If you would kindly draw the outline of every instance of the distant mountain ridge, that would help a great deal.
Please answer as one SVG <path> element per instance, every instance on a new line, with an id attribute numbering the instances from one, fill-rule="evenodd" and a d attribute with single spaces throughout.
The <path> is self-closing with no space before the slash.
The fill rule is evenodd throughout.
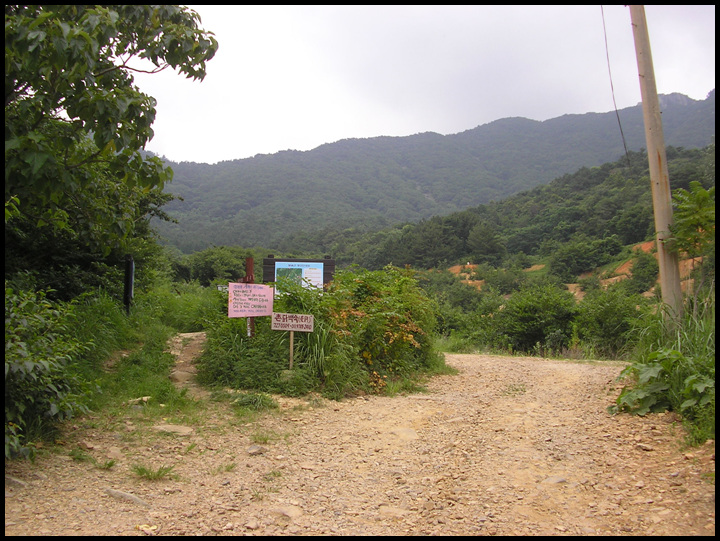
<path id="1" fill-rule="evenodd" d="M 347 139 L 319 146 L 311 151 L 286 151 L 210 165 L 191 162 L 169 163 L 176 175 L 166 190 L 183 198 L 164 207 L 168 214 L 179 220 L 178 224 L 154 223 L 166 243 L 189 253 L 215 245 L 273 248 L 290 235 L 302 231 L 316 231 L 329 227 L 376 230 L 402 222 L 414 222 L 436 215 L 444 215 L 495 200 L 503 199 L 584 167 L 590 167 L 617 160 L 625 153 L 615 111 L 609 112 L 565 115 L 541 122 L 518 117 L 503 118 L 460 133 L 445 136 L 431 132 L 402 137 L 381 136 L 363 139 Z M 705 100 L 694 100 L 678 93 L 660 97 L 665 141 L 668 146 L 699 148 L 710 144 L 715 134 L 715 93 L 713 89 Z M 618 111 L 628 149 L 637 151 L 646 147 L 641 104 Z"/>

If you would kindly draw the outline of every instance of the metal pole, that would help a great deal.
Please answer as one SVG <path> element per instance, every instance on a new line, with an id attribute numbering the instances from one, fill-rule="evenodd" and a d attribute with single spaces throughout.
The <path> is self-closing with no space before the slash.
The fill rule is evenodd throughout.
<path id="1" fill-rule="evenodd" d="M 670 185 L 659 103 L 657 92 L 644 6 L 634 6 L 629 6 L 635 44 L 641 93 L 653 203 L 661 289 L 663 302 L 671 308 L 674 316 L 678 318 L 682 315 L 683 306 L 680 282 L 679 259 L 677 252 L 671 252 L 666 244 L 673 221 Z"/>
<path id="2" fill-rule="evenodd" d="M 129 315 L 130 311 L 130 305 L 134 296 L 134 261 L 132 255 L 128 254 L 125 257 L 124 282 L 123 302 L 125 306 L 126 314 Z"/>

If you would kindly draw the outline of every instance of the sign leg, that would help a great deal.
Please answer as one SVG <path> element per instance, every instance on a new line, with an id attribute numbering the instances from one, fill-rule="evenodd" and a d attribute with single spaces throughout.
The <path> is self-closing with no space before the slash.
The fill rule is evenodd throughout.
<path id="1" fill-rule="evenodd" d="M 294 331 L 290 330 L 290 342 L 289 363 L 289 369 L 292 370 L 293 362 L 294 339 Z"/>

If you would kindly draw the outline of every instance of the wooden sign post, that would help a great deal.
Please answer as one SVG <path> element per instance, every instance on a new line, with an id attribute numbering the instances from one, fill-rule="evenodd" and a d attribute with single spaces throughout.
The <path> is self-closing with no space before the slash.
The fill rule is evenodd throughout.
<path id="1" fill-rule="evenodd" d="M 255 282 L 254 273 L 254 260 L 251 256 L 250 258 L 246 258 L 246 276 L 241 279 L 242 283 L 249 283 L 251 284 Z M 254 317 L 247 317 L 247 333 L 248 337 L 253 337 L 255 333 Z"/>
<path id="2" fill-rule="evenodd" d="M 294 335 L 294 331 L 307 332 L 313 332 L 314 328 L 314 316 L 310 314 L 300 314 L 278 313 L 273 312 L 271 322 L 271 330 L 283 330 L 290 331 L 289 369 L 291 370 L 293 365 Z"/>
<path id="3" fill-rule="evenodd" d="M 290 332 L 290 336 L 289 357 L 289 370 L 292 370 L 293 364 L 294 341 L 294 332 L 292 329 Z"/>

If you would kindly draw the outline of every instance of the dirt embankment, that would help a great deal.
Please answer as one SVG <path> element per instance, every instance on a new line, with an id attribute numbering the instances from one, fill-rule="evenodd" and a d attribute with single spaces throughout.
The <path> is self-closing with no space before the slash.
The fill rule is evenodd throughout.
<path id="1" fill-rule="evenodd" d="M 692 292 L 693 281 L 690 277 L 691 272 L 701 263 L 702 258 L 694 258 L 682 259 L 679 263 L 679 268 L 681 280 L 681 288 L 684 293 Z M 449 272 L 461 277 L 461 281 L 480 290 L 484 287 L 485 280 L 471 280 L 470 277 L 479 265 L 467 263 L 466 265 L 456 265 L 449 268 Z M 629 278 L 632 274 L 632 259 L 616 267 L 610 278 L 605 278 L 600 281 L 603 287 Z M 574 294 L 578 302 L 584 298 L 584 293 L 580 288 L 580 284 L 566 284 L 568 290 Z M 641 250 L 647 253 L 651 252 L 655 245 L 654 241 L 636 244 L 633 250 Z M 546 265 L 534 265 L 524 270 L 530 272 L 542 269 Z M 655 293 L 655 286 L 642 295 L 652 297 Z M 585 273 L 582 278 L 588 277 L 593 273 Z M 656 252 L 655 257 L 659 257 Z M 659 283 L 659 276 L 657 282 Z"/>
<path id="2" fill-rule="evenodd" d="M 128 406 L 127 415 L 119 419 L 84 418 L 69 426 L 65 446 L 32 462 L 6 462 L 5 535 L 654 535 L 715 535 L 714 441 L 694 450 L 682 448 L 682 430 L 672 413 L 639 417 L 609 415 L 606 410 L 617 395 L 620 363 L 581 363 L 532 358 L 447 355 L 447 362 L 461 372 L 457 375 L 436 377 L 428 383 L 428 393 L 390 398 L 371 396 L 333 402 L 316 397 L 301 399 L 279 398 L 280 410 L 251 421 L 236 418 L 226 402 L 213 402 L 200 392 L 198 414 L 178 428 L 169 411 L 164 430 L 143 423 L 142 405 Z M 138 463 L 150 467 L 173 466 L 173 475 L 154 481 L 137 476 L 131 468 Z M 94 460 L 77 461 L 67 455 L 79 447 Z M 109 470 L 98 467 L 112 458 L 116 462 Z"/>

